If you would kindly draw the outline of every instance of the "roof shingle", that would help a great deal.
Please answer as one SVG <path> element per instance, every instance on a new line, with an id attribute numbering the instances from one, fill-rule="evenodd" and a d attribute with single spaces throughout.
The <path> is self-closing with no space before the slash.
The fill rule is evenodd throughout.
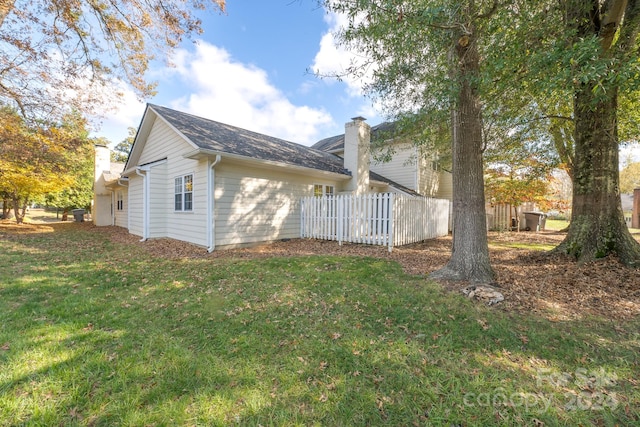
<path id="1" fill-rule="evenodd" d="M 255 159 L 276 162 L 347 175 L 351 173 L 344 168 L 343 160 L 336 155 L 288 141 L 207 119 L 159 106 L 150 104 L 149 107 L 168 122 L 172 126 L 200 148 L 223 153 L 227 153 Z"/>

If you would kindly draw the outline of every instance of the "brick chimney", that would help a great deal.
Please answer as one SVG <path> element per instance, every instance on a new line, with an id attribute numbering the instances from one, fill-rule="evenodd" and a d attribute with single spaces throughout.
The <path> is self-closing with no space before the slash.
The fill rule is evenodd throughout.
<path id="1" fill-rule="evenodd" d="M 362 117 L 354 117 L 352 121 L 345 124 L 344 155 L 344 167 L 351 172 L 352 177 L 345 187 L 345 191 L 350 191 L 356 194 L 363 194 L 369 192 L 369 164 L 370 142 L 370 126 L 365 121 L 366 119 Z"/>
<path id="2" fill-rule="evenodd" d="M 103 173 L 110 171 L 111 164 L 110 157 L 110 151 L 108 147 L 104 145 L 94 145 L 95 154 L 94 175 L 94 194 L 92 210 L 92 216 L 94 224 L 98 226 L 105 226 L 112 225 L 112 196 L 110 191 L 106 188 Z"/>

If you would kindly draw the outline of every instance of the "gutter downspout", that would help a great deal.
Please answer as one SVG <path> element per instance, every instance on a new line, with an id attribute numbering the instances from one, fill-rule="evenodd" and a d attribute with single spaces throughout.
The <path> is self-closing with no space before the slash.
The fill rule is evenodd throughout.
<path id="1" fill-rule="evenodd" d="M 215 174 L 214 167 L 221 162 L 221 155 L 218 154 L 213 162 L 209 159 L 207 170 L 208 174 L 207 187 L 207 226 L 208 246 L 207 251 L 210 253 L 214 251 L 215 247 L 215 226 L 213 222 L 215 219 L 214 215 L 215 203 Z"/>
<path id="2" fill-rule="evenodd" d="M 148 199 L 148 182 L 147 175 L 140 172 L 142 169 L 138 167 L 135 171 L 137 175 L 141 176 L 143 179 L 143 216 L 143 238 L 139 241 L 143 242 L 148 239 Z"/>

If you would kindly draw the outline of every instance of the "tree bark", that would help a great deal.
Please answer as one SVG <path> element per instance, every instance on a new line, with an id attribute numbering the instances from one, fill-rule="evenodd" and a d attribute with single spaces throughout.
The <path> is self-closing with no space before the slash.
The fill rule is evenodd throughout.
<path id="1" fill-rule="evenodd" d="M 10 219 L 11 217 L 11 207 L 9 199 L 5 198 L 3 199 L 2 218 L 5 219 Z"/>
<path id="2" fill-rule="evenodd" d="M 13 203 L 13 207 L 15 215 L 15 219 L 17 224 L 22 224 L 26 213 L 26 201 L 21 207 L 20 205 L 20 201 L 15 195 L 12 199 Z"/>
<path id="3" fill-rule="evenodd" d="M 596 99 L 591 85 L 586 85 L 574 95 L 574 109 L 576 122 L 572 217 L 567 236 L 557 250 L 573 256 L 582 262 L 604 257 L 610 254 L 616 254 L 622 262 L 628 265 L 640 265 L 640 246 L 630 234 L 626 225 L 621 205 L 619 185 L 619 143 L 617 133 L 617 90 L 610 90 L 606 98 L 601 95 Z"/>
<path id="4" fill-rule="evenodd" d="M 582 83 L 574 92 L 575 146 L 573 169 L 573 195 L 572 218 L 566 238 L 556 250 L 573 256 L 580 261 L 588 261 L 614 254 L 625 264 L 632 266 L 640 265 L 640 246 L 630 234 L 624 220 L 620 197 L 618 123 L 617 125 L 618 87 L 616 83 L 597 91 L 597 81 Z M 634 50 L 639 22 L 637 5 L 623 0 L 614 0 L 604 3 L 594 0 L 587 2 L 575 0 L 567 3 L 567 14 L 570 24 L 575 26 L 577 41 L 595 36 L 600 40 L 600 59 L 611 58 L 618 54 L 620 60 Z M 615 32 L 619 32 L 618 40 L 614 46 Z"/>
<path id="5" fill-rule="evenodd" d="M 456 64 L 454 73 L 458 84 L 458 93 L 457 102 L 452 111 L 452 143 L 453 165 L 452 171 L 453 189 L 453 244 L 451 258 L 445 267 L 432 273 L 431 277 L 437 279 L 464 281 L 475 283 L 491 283 L 495 276 L 490 264 L 487 235 L 482 152 L 483 148 L 481 106 L 476 85 L 479 77 L 479 56 L 476 42 L 468 26 L 467 32 L 456 37 L 454 59 Z"/>

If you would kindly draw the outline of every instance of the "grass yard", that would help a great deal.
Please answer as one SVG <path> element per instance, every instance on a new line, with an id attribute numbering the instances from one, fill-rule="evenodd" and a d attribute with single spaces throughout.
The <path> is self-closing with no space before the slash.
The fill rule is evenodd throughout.
<path id="1" fill-rule="evenodd" d="M 550 230 L 561 230 L 565 228 L 569 225 L 569 221 L 565 220 L 549 219 L 548 217 L 545 221 L 545 229 Z"/>
<path id="2" fill-rule="evenodd" d="M 595 317 L 554 322 L 533 314 L 522 314 L 480 306 L 419 276 L 407 274 L 396 261 L 352 256 L 283 256 L 258 259 L 229 258 L 166 258 L 152 255 L 142 244 L 117 243 L 88 224 L 63 223 L 36 227 L 0 227 L 0 426 L 114 426 L 178 425 L 319 426 L 387 425 L 391 426 L 582 425 L 637 425 L 640 421 L 640 320 L 617 321 Z"/>

